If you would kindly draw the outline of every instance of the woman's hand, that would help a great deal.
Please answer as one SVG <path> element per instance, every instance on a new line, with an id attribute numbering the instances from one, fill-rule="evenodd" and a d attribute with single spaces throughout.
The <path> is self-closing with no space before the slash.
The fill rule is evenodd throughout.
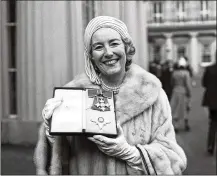
<path id="1" fill-rule="evenodd" d="M 110 138 L 100 135 L 94 135 L 93 137 L 89 137 L 88 139 L 95 143 L 99 149 L 100 150 L 104 153 L 110 156 L 116 157 L 123 160 L 127 162 L 128 165 L 137 170 L 142 170 L 142 162 L 140 154 L 137 148 L 128 144 L 124 136 L 123 130 L 122 129 L 120 125 L 118 124 L 117 126 L 118 134 L 117 138 Z"/>
<path id="2" fill-rule="evenodd" d="M 88 139 L 97 144 L 98 148 L 104 153 L 110 156 L 114 156 L 117 157 L 122 154 L 121 153 L 123 149 L 123 147 L 128 147 L 129 145 L 126 141 L 124 136 L 123 131 L 120 125 L 118 124 L 117 126 L 118 134 L 117 138 L 110 138 L 100 135 L 94 135 L 93 137 L 89 137 Z"/>
<path id="3" fill-rule="evenodd" d="M 44 123 L 46 130 L 46 134 L 50 142 L 53 142 L 54 141 L 54 137 L 51 135 L 49 133 L 50 119 L 56 107 L 57 108 L 62 103 L 62 99 L 58 98 L 50 98 L 52 99 L 48 99 L 42 111 L 42 115 L 44 122 Z"/>
<path id="4" fill-rule="evenodd" d="M 119 157 L 119 158 L 123 155 L 123 151 L 128 148 L 131 147 L 127 142 L 124 136 L 124 135 L 123 131 L 120 125 L 118 123 L 117 128 L 118 134 L 117 138 L 110 138 L 100 135 L 94 135 L 93 137 L 89 137 L 88 139 L 97 144 L 98 148 L 104 153 L 110 156 Z"/>

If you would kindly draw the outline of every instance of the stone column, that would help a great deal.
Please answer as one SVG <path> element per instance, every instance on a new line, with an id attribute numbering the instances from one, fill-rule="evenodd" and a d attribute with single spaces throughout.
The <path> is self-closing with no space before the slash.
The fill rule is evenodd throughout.
<path id="1" fill-rule="evenodd" d="M 147 42 L 148 44 L 147 33 L 147 6 L 147 2 L 141 1 L 122 1 L 121 18 L 122 21 L 124 21 L 128 28 L 128 29 L 133 41 L 136 48 L 136 53 L 134 56 L 134 62 L 146 69 L 148 66 L 148 47 Z"/>
<path id="2" fill-rule="evenodd" d="M 167 33 L 165 34 L 166 38 L 166 59 L 173 60 L 173 51 L 172 53 L 173 49 L 173 44 L 172 37 L 172 33 Z"/>
<path id="3" fill-rule="evenodd" d="M 190 45 L 191 54 L 190 57 L 191 55 L 190 61 L 191 67 L 192 65 L 193 71 L 194 73 L 198 73 L 199 68 L 198 61 L 198 51 L 199 53 L 198 49 L 198 45 L 197 34 L 196 32 L 191 32 L 190 34 L 191 38 Z"/>
<path id="4" fill-rule="evenodd" d="M 102 1 L 94 1 L 94 4 L 95 16 L 100 16 L 102 13 Z"/>
<path id="5" fill-rule="evenodd" d="M 82 13 L 82 1 L 68 1 L 70 8 L 67 10 L 69 14 L 68 18 L 68 24 L 65 25 L 70 26 L 67 28 L 67 32 L 70 38 L 68 40 L 68 53 L 70 53 L 68 58 L 67 62 L 70 63 L 70 66 L 68 66 L 68 73 L 67 77 L 69 80 L 73 78 L 73 76 L 74 76 L 80 73 L 84 72 L 84 58 L 83 51 L 84 53 L 83 42 L 83 31 L 85 30 L 82 30 L 83 26 Z"/>
<path id="6" fill-rule="evenodd" d="M 127 25 L 128 29 L 129 32 L 135 45 L 136 45 L 136 47 L 138 46 L 137 41 L 137 28 L 138 30 L 137 26 L 138 20 L 136 11 L 137 11 L 136 7 L 136 3 L 139 3 L 135 1 L 124 1 L 122 5 L 123 5 L 123 7 L 122 12 L 123 10 L 122 16 L 123 14 L 122 18 L 122 21 Z"/>
<path id="7" fill-rule="evenodd" d="M 215 39 L 213 43 L 212 44 L 211 52 L 212 54 L 212 61 L 215 62 L 216 60 L 216 56 L 217 52 L 216 54 L 217 50 L 217 35 L 215 30 L 214 36 L 215 34 Z"/>
<path id="8" fill-rule="evenodd" d="M 145 69 L 147 69 L 149 64 L 148 51 L 148 33 L 147 29 L 148 23 L 147 25 L 148 18 L 147 20 L 148 6 L 148 2 L 140 1 L 138 1 L 136 5 L 137 9 L 137 15 L 138 21 L 137 23 L 138 27 L 138 31 L 137 35 L 138 45 L 137 49 L 138 53 L 138 64 L 139 64 Z"/>
<path id="9" fill-rule="evenodd" d="M 101 11 L 103 14 L 104 15 L 112 16 L 116 18 L 120 18 L 120 8 L 119 10 L 120 4 L 119 6 L 120 2 L 118 1 L 103 1 L 101 2 L 102 4 L 102 11 Z M 97 4 L 97 1 L 96 2 Z"/>

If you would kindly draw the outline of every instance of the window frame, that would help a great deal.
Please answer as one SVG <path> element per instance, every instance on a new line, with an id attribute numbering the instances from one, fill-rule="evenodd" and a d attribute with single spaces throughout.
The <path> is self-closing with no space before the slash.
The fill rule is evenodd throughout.
<path id="1" fill-rule="evenodd" d="M 2 118 L 4 119 L 13 118 L 17 118 L 18 114 L 17 103 L 17 67 L 11 68 L 9 68 L 9 57 L 11 57 L 9 53 L 11 54 L 9 44 L 10 46 L 9 32 L 10 28 L 14 27 L 16 28 L 17 23 L 13 22 L 9 22 L 9 18 L 8 11 L 9 10 L 8 5 L 9 1 L 1 1 L 1 7 L 0 5 L 1 11 L 1 37 L 2 35 L 1 42 L 2 49 L 1 56 L 1 60 L 2 64 L 1 68 L 2 73 L 1 74 L 1 91 L 2 97 L 1 102 L 2 100 Z M 10 95 L 11 97 L 10 88 L 9 73 L 13 73 L 14 71 L 16 80 L 15 84 L 16 88 L 15 95 L 16 96 L 15 101 L 16 113 L 11 114 Z M 15 55 L 15 60 L 16 58 L 16 34 L 15 37 L 15 50 L 13 51 Z"/>
<path id="2" fill-rule="evenodd" d="M 160 60 L 161 63 L 162 61 L 162 56 L 161 52 L 162 50 L 162 46 L 159 44 L 155 43 L 153 48 L 154 50 L 154 55 L 153 60 L 155 60 L 153 61 Z"/>
<path id="3" fill-rule="evenodd" d="M 157 1 L 153 2 L 153 21 L 156 23 L 163 23 L 163 12 L 164 8 L 163 7 L 163 3 L 160 1 Z"/>
<path id="4" fill-rule="evenodd" d="M 201 65 L 203 66 L 207 66 L 213 63 L 211 53 L 211 45 L 209 44 L 202 44 L 202 48 L 203 47 L 201 51 Z M 205 60 L 204 56 L 205 57 L 208 56 L 209 57 L 209 61 L 205 61 Z"/>
<path id="5" fill-rule="evenodd" d="M 186 19 L 186 13 L 187 15 L 186 6 L 186 1 L 182 0 L 181 1 L 177 1 L 176 4 L 177 14 L 177 18 L 179 22 L 184 22 Z M 180 15 L 181 13 L 182 15 L 183 16 Z"/>
<path id="6" fill-rule="evenodd" d="M 207 0 L 200 0 L 200 19 L 203 21 L 209 20 L 210 16 L 209 3 L 209 1 Z M 205 6 L 205 10 L 204 8 Z"/>

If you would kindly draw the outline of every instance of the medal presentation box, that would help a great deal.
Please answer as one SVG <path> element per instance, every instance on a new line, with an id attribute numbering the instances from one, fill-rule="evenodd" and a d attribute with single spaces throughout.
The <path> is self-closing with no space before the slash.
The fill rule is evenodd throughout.
<path id="1" fill-rule="evenodd" d="M 117 136 L 117 126 L 115 112 L 114 100 L 114 96 L 113 92 L 105 91 L 98 89 L 75 88 L 55 87 L 54 90 L 54 97 L 62 99 L 61 105 L 56 108 L 53 113 L 51 120 L 49 131 L 51 135 L 71 135 L 78 134 L 93 135 L 98 134 L 113 137 Z"/>

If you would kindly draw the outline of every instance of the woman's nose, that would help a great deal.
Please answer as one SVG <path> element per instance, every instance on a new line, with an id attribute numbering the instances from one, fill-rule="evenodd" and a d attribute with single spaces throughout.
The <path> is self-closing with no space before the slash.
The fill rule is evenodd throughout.
<path id="1" fill-rule="evenodd" d="M 113 55 L 112 49 L 110 47 L 106 47 L 105 50 L 105 54 L 103 55 L 107 58 L 111 58 Z"/>

